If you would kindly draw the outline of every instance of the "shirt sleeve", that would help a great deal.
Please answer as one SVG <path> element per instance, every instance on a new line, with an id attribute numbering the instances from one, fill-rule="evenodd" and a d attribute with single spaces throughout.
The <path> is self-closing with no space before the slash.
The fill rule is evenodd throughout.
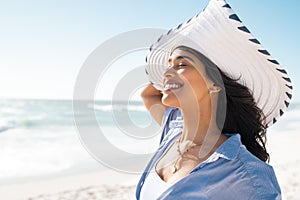
<path id="1" fill-rule="evenodd" d="M 163 118 L 161 126 L 162 133 L 161 135 L 160 144 L 161 144 L 163 140 L 168 133 L 170 129 L 169 125 L 171 121 L 176 119 L 179 116 L 181 116 L 181 113 L 179 109 L 175 107 L 168 107 L 165 112 Z"/>

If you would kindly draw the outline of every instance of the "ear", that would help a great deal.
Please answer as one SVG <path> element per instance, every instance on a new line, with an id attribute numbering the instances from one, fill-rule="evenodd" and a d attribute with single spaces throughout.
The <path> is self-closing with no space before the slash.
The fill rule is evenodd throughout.
<path id="1" fill-rule="evenodd" d="M 215 85 L 215 84 L 211 84 L 213 85 L 209 88 L 209 93 L 212 94 L 213 93 L 217 93 L 221 91 L 221 87 Z"/>

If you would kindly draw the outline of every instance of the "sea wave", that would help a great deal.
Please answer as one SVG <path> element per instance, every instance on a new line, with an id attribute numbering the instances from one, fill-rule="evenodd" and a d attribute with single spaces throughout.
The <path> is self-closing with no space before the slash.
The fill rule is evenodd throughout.
<path id="1" fill-rule="evenodd" d="M 0 132 L 3 132 L 16 127 L 16 123 L 13 121 L 0 121 Z"/>
<path id="2" fill-rule="evenodd" d="M 36 176 L 60 172 L 60 171 L 69 169 L 77 165 L 88 162 L 92 159 L 81 145 L 76 133 L 73 129 L 55 130 L 57 131 L 49 130 L 31 130 L 20 128 L 16 128 L 8 131 L 8 134 L 1 135 L 0 146 L 0 156 L 2 160 L 0 167 L 0 185 L 4 183 L 4 179 L 18 178 Z"/>
<path id="3" fill-rule="evenodd" d="M 111 105 L 113 104 L 108 105 L 98 104 L 89 104 L 88 107 L 92 109 L 94 109 L 98 111 L 110 112 L 111 111 L 134 111 L 143 112 L 147 111 L 144 105 L 131 105 L 117 104 Z"/>

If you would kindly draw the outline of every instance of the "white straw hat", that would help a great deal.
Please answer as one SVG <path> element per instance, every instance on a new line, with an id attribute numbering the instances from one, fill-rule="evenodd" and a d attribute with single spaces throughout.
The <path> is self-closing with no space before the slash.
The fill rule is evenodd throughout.
<path id="1" fill-rule="evenodd" d="M 194 49 L 203 54 L 213 62 L 224 72 L 234 78 L 240 78 L 238 82 L 248 87 L 252 92 L 258 107 L 261 108 L 266 117 L 266 125 L 269 126 L 275 123 L 284 112 L 290 103 L 292 95 L 292 87 L 290 79 L 285 71 L 276 60 L 271 57 L 267 50 L 264 49 L 260 43 L 250 32 L 244 25 L 225 0 L 211 0 L 205 9 L 200 13 L 186 22 L 162 35 L 150 48 L 150 52 L 146 59 L 147 65 L 146 72 L 150 81 L 158 90 L 162 90 L 163 86 L 163 75 L 168 65 L 168 58 L 172 49 L 178 46 L 186 46 Z"/>

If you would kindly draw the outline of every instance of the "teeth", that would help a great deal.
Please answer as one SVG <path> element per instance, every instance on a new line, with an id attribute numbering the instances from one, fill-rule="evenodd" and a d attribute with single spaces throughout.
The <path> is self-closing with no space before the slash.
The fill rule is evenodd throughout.
<path id="1" fill-rule="evenodd" d="M 181 86 L 182 85 L 178 84 L 172 83 L 174 84 L 166 84 L 164 89 L 177 89 L 181 87 Z"/>

